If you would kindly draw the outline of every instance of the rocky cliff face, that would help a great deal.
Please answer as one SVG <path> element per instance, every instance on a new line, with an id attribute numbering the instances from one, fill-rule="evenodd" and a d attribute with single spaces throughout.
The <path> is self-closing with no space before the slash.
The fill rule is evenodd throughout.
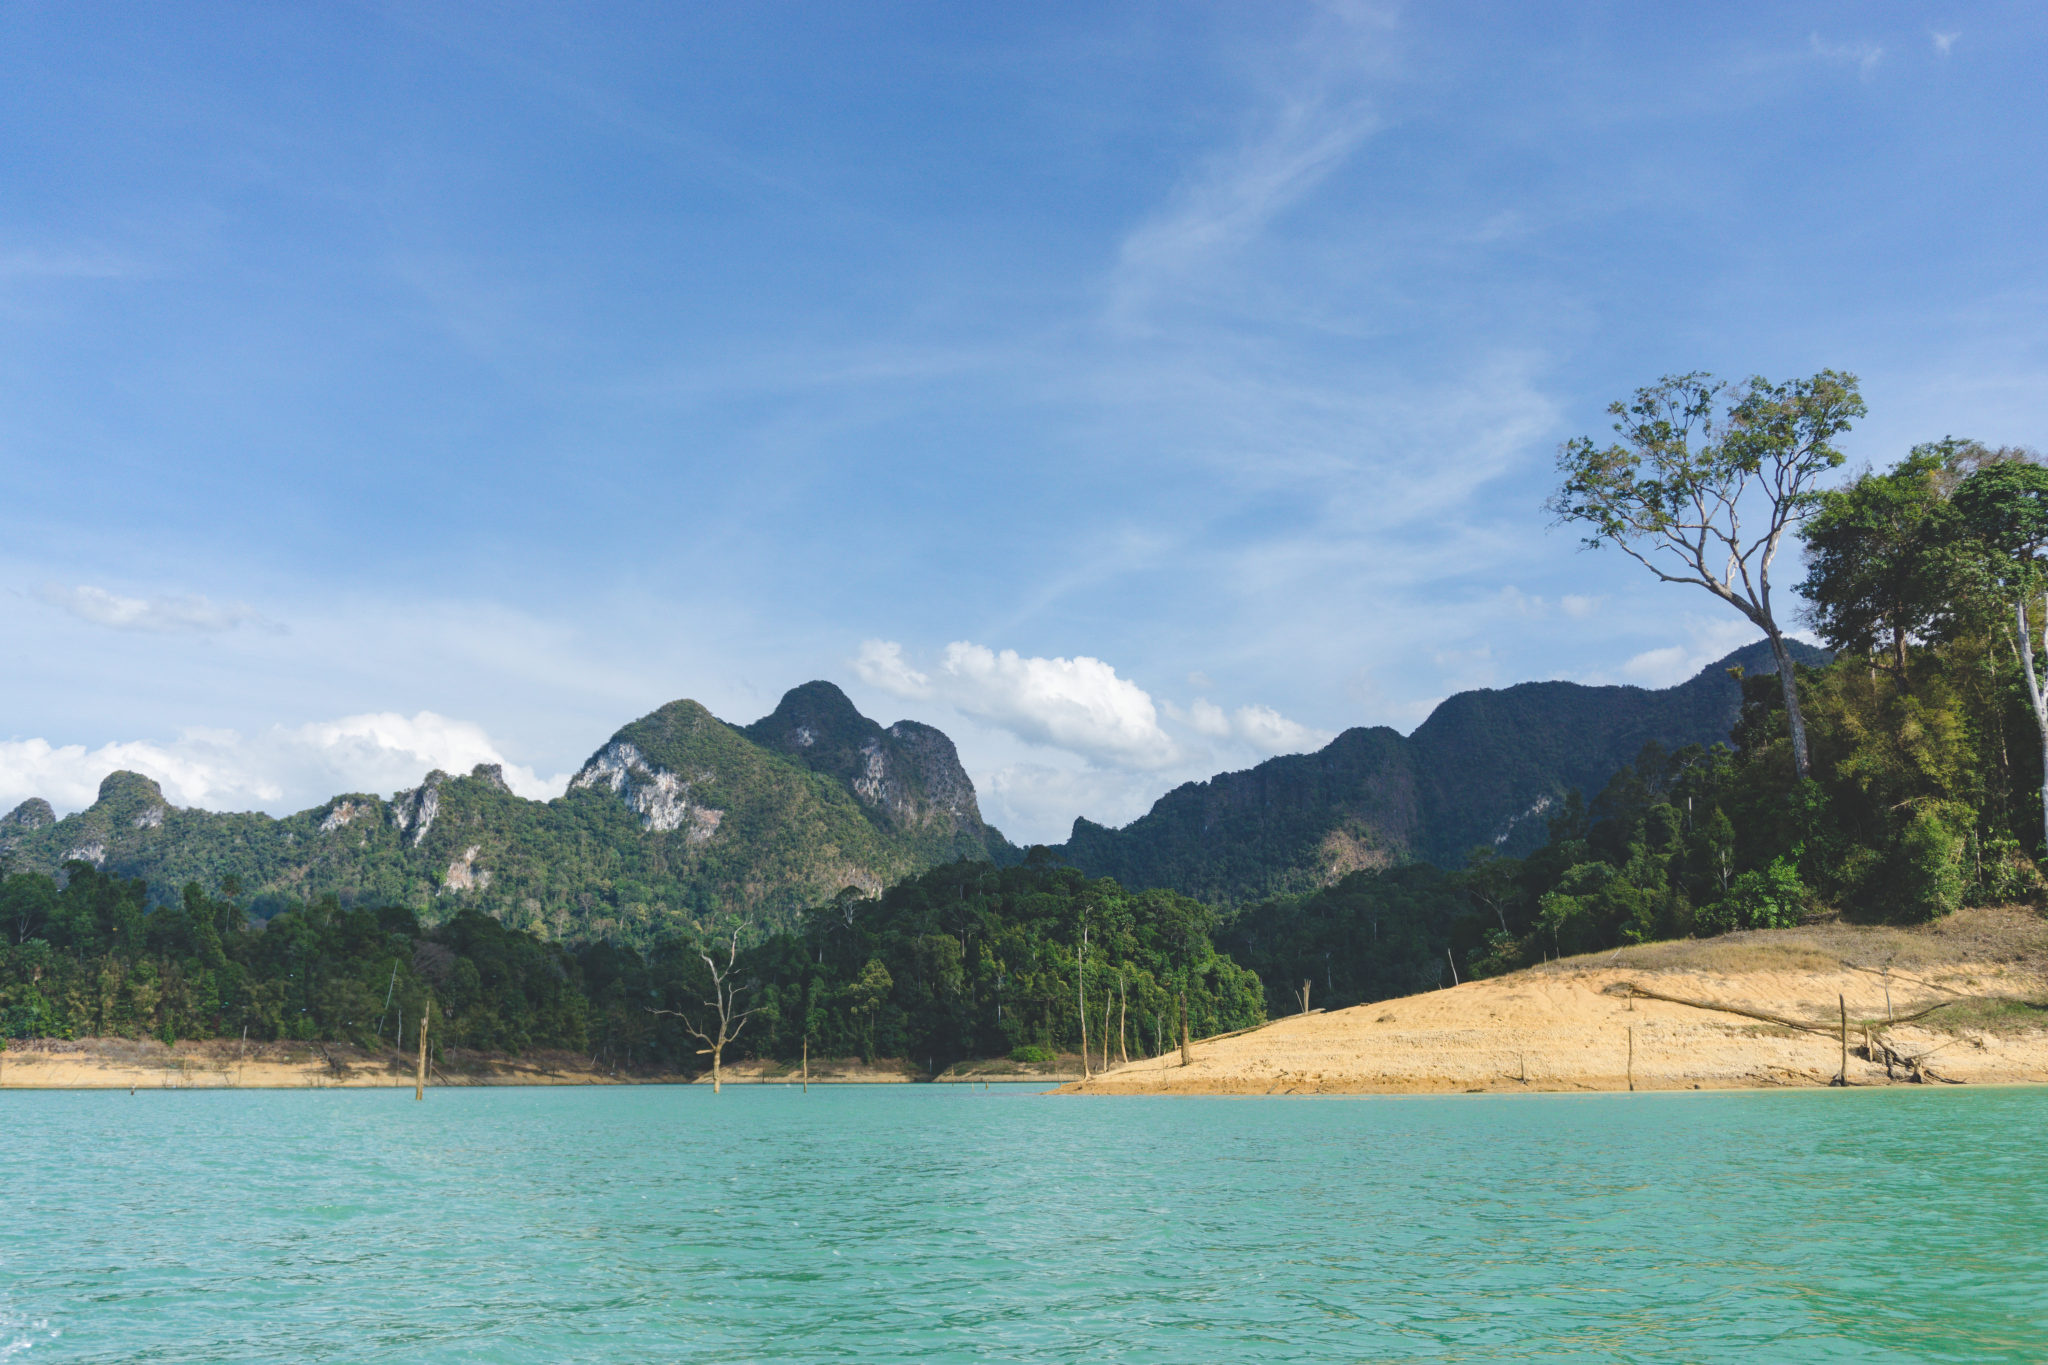
<path id="1" fill-rule="evenodd" d="M 21 803 L 5 817 L 0 819 L 0 840 L 10 835 L 34 830 L 56 823 L 55 812 L 48 802 L 40 798 L 31 798 Z"/>
<path id="2" fill-rule="evenodd" d="M 984 849 L 1002 838 L 982 820 L 973 784 L 961 765 L 953 742 L 941 731 L 914 721 L 900 721 L 886 728 L 862 715 L 836 685 L 816 680 L 787 692 L 774 712 L 740 731 L 748 738 L 848 787 L 878 827 L 925 842 Z"/>
<path id="3" fill-rule="evenodd" d="M 614 740 L 591 758 L 570 783 L 571 789 L 603 789 L 621 798 L 638 816 L 643 830 L 654 832 L 687 831 L 688 837 L 697 842 L 707 841 L 715 834 L 723 818 L 724 811 L 691 801 L 691 781 L 680 774 L 657 766 L 630 741 Z M 698 781 L 715 781 L 715 773 L 699 772 Z"/>

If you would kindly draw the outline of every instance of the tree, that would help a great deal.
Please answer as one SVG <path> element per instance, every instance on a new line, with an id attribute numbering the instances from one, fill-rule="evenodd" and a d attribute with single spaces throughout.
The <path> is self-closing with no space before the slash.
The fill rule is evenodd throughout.
<path id="1" fill-rule="evenodd" d="M 1785 697 L 1795 773 L 1803 781 L 1811 766 L 1793 664 L 1771 601 L 1770 570 L 1787 532 L 1814 508 L 1814 482 L 1845 459 L 1830 442 L 1866 411 L 1854 376 L 1825 370 L 1811 378 L 1776 384 L 1757 376 L 1738 388 L 1698 372 L 1665 378 L 1608 408 L 1622 441 L 1602 448 L 1587 436 L 1568 441 L 1559 451 L 1560 488 L 1547 505 L 1559 520 L 1589 527 L 1587 546 L 1614 545 L 1665 582 L 1698 585 L 1731 606 L 1764 632 L 1772 647 Z M 1744 528 L 1745 509 L 1761 503 L 1762 526 Z"/>
<path id="2" fill-rule="evenodd" d="M 853 1005 L 865 1013 L 867 1053 L 870 1063 L 876 1054 L 874 1031 L 874 1017 L 877 1010 L 890 996 L 894 989 L 894 979 L 880 958 L 871 958 L 850 988 L 850 995 Z"/>
<path id="3" fill-rule="evenodd" d="M 2048 658 L 2036 659 L 2030 608 L 2044 586 L 2044 552 L 2048 552 L 2048 470 L 2037 464 L 2012 460 L 1983 465 L 1958 486 L 1952 501 L 1980 551 L 1986 579 L 2014 613 L 2009 632 L 2020 658 L 2022 679 L 2041 741 L 2044 768 L 2042 789 L 2044 841 L 2048 841 L 2048 687 L 2039 671 Z M 2043 655 L 2048 657 L 2048 608 L 2042 615 Z"/>
<path id="4" fill-rule="evenodd" d="M 1884 473 L 1865 473 L 1847 487 L 1819 494 L 1816 513 L 1799 531 L 1807 549 L 1808 572 L 1798 591 L 1810 600 L 1809 619 L 1832 650 L 1874 656 L 1888 650 L 1891 667 L 1903 681 L 1907 674 L 1907 641 L 1925 638 L 1951 611 L 1949 572 L 1956 517 L 1943 494 L 1944 475 L 1951 470 L 1959 443 L 1952 441 L 1918 446 L 1898 466 Z"/>
<path id="5" fill-rule="evenodd" d="M 689 1033 L 706 1044 L 705 1052 L 711 1056 L 714 1094 L 720 1093 L 722 1084 L 722 1053 L 724 1048 L 736 1039 L 754 1008 L 738 1009 L 739 996 L 751 987 L 738 983 L 735 973 L 739 930 L 736 926 L 731 932 L 727 962 L 722 970 L 710 953 L 698 953 L 709 974 L 711 993 L 702 1003 L 712 1011 L 701 1028 L 687 1012 L 665 1009 L 650 1009 L 650 1013 L 679 1018 Z"/>

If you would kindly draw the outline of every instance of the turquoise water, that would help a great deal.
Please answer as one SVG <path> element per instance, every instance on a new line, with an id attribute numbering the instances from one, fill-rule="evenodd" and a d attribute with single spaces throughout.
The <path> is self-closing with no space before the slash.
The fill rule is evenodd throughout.
<path id="1" fill-rule="evenodd" d="M 2048 1090 L 1243 1100 L 1043 1098 L 1029 1090 L 902 1086 L 828 1088 L 439 1090 L 417 1105 L 408 1091 L 0 1092 L 0 1361 L 50 1361 L 684 1361 L 2043 1360 L 2048 1349 Z"/>

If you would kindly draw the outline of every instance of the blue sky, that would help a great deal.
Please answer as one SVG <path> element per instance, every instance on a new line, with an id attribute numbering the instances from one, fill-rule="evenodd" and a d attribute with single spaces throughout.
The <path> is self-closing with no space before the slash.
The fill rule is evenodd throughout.
<path id="1" fill-rule="evenodd" d="M 504 760 L 529 794 L 549 792 L 622 722 L 682 695 L 744 723 L 804 679 L 831 677 L 883 722 L 914 715 L 955 735 L 991 818 L 1019 839 L 1061 838 L 1075 814 L 1121 824 L 1169 786 L 1375 722 L 1410 729 L 1448 692 L 1539 677 L 1669 684 L 1747 637 L 1704 593 L 1655 585 L 1619 555 L 1584 553 L 1540 511 L 1560 440 L 1605 429 L 1604 404 L 1665 372 L 1859 373 L 1872 412 L 1846 444 L 1859 464 L 1945 434 L 2048 445 L 2045 11 L 2025 5 L 1394 5 L 68 6 L 0 8 L 0 625 L 0 807 L 34 794 L 75 809 L 111 767 L 142 767 L 185 804 L 291 811 L 345 787 L 392 791 L 430 767 Z"/>

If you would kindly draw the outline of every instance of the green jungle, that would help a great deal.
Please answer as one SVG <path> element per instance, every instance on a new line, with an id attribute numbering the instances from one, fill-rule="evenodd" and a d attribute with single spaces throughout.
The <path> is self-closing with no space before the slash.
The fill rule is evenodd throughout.
<path id="1" fill-rule="evenodd" d="M 1523 858 L 1482 845 L 1451 870 L 1416 860 L 1352 873 L 1318 890 L 1217 909 L 1167 889 L 1131 891 L 1035 847 L 1015 866 L 962 857 L 869 895 L 850 887 L 764 928 L 734 911 L 723 926 L 637 943 L 616 937 L 553 941 L 470 908 L 430 927 L 412 909 L 315 896 L 255 917 L 238 878 L 157 888 L 73 860 L 57 875 L 13 870 L 0 883 L 0 1039 L 102 1037 L 314 1039 L 394 1047 L 431 999 L 437 1046 L 496 1051 L 569 1050 L 603 1065 L 697 1070 L 714 1039 L 727 1059 L 802 1055 L 903 1059 L 936 1069 L 974 1057 L 1038 1060 L 1113 1036 L 1142 1056 L 1307 1007 L 1362 1004 L 1565 956 L 1659 939 L 1788 926 L 1818 916 L 1912 924 L 1969 904 L 2039 900 L 2048 719 L 2034 632 L 2048 622 L 2048 472 L 2030 454 L 1944 439 L 1834 490 L 1807 491 L 1792 478 L 1777 529 L 1804 541 L 1803 618 L 1834 654 L 1820 667 L 1796 663 L 1771 612 L 1768 581 L 1725 598 L 1759 624 L 1784 667 L 1741 678 L 1741 712 L 1725 744 L 1644 748 L 1588 800 L 1575 791 L 1547 812 L 1548 839 Z M 1695 441 L 1721 391 L 1683 375 L 1615 407 L 1622 445 L 1568 445 L 1555 510 L 1597 542 L 1635 551 L 1661 536 L 1712 549 L 1685 519 L 1686 500 L 1746 469 L 1823 471 L 1842 462 L 1827 441 L 1861 411 L 1852 378 L 1827 373 L 1791 386 L 1752 381 L 1715 442 Z M 1670 582 L 1698 577 L 1637 553 Z"/>

